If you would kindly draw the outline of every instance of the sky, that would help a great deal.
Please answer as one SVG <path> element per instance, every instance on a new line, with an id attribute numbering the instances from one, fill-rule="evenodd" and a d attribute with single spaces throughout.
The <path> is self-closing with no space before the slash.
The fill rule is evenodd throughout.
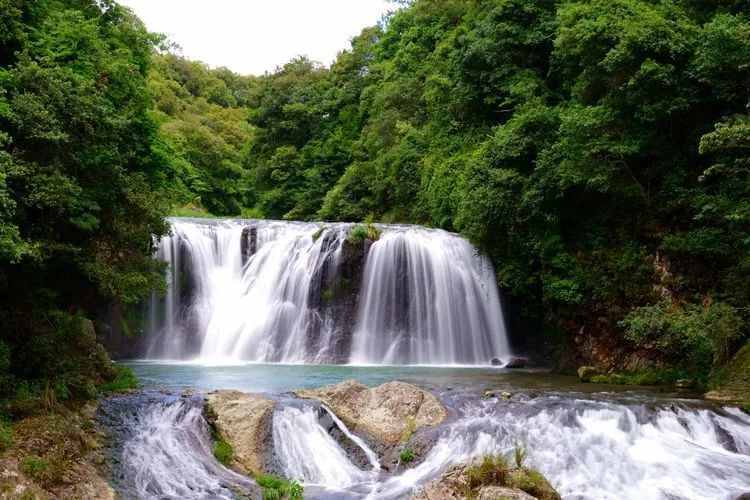
<path id="1" fill-rule="evenodd" d="M 334 60 L 338 52 L 349 47 L 350 39 L 360 33 L 362 28 L 376 24 L 383 14 L 395 7 L 387 0 L 118 0 L 121 4 L 130 7 L 144 22 L 150 31 L 166 34 L 170 40 L 180 46 L 185 57 L 202 61 L 213 67 L 225 66 L 237 73 L 259 75 L 273 70 L 296 56 L 307 55 L 310 59 L 328 65 Z"/>

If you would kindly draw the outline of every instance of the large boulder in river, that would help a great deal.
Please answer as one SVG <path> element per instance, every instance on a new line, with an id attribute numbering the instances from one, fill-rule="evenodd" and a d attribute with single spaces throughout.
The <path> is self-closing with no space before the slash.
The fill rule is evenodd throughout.
<path id="1" fill-rule="evenodd" d="M 354 432 L 363 434 L 386 445 L 396 445 L 405 435 L 427 426 L 437 426 L 448 416 L 446 410 L 437 397 L 413 385 L 396 381 L 387 383 L 371 389 L 355 381 L 351 380 L 318 389 L 296 391 L 298 397 L 318 400 L 325 404 Z"/>
<path id="2" fill-rule="evenodd" d="M 262 396 L 248 394 L 236 391 L 216 391 L 207 395 L 206 408 L 207 419 L 217 432 L 219 437 L 231 445 L 233 450 L 232 466 L 245 473 L 259 474 L 265 472 L 267 464 L 266 456 L 272 440 L 272 415 L 275 402 Z"/>
<path id="3" fill-rule="evenodd" d="M 455 465 L 447 470 L 437 479 L 428 483 L 422 487 L 412 496 L 410 500 L 462 500 L 468 498 L 475 498 L 483 500 L 560 500 L 560 496 L 542 475 L 531 469 L 524 467 L 507 467 L 504 461 L 498 464 L 501 468 L 499 475 L 477 463 L 473 465 Z"/>

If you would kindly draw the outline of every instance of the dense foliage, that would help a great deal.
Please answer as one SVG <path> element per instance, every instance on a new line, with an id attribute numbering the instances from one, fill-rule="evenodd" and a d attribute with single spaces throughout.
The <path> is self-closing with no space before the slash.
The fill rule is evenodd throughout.
<path id="1" fill-rule="evenodd" d="M 20 377 L 57 394 L 91 394 L 92 383 L 115 378 L 102 353 L 81 359 L 81 352 L 98 352 L 86 318 L 94 318 L 104 303 L 132 304 L 163 283 L 150 255 L 151 237 L 167 231 L 162 218 L 168 209 L 275 218 L 419 223 L 462 232 L 491 257 L 508 301 L 536 340 L 598 338 L 662 363 L 685 366 L 701 375 L 726 362 L 746 339 L 750 282 L 750 6 L 746 0 L 416 0 L 404 3 L 377 26 L 365 29 L 328 69 L 301 57 L 262 77 L 243 77 L 173 55 L 129 12 L 109 0 L 0 0 L 0 322 L 0 376 L 5 392 Z"/>
<path id="2" fill-rule="evenodd" d="M 745 1 L 565 0 L 416 0 L 355 39 L 328 71 L 299 59 L 259 81 L 260 90 L 250 101 L 255 135 L 248 162 L 260 211 L 269 217 L 416 222 L 464 232 L 494 259 L 500 282 L 513 302 L 519 304 L 536 329 L 614 337 L 634 348 L 646 346 L 659 359 L 696 362 L 702 372 L 725 359 L 741 344 L 750 300 L 750 186 L 748 177 L 750 142 L 750 9 Z M 684 357 L 686 348 L 698 358 Z"/>
<path id="3" fill-rule="evenodd" d="M 156 147 L 158 127 L 149 114 L 152 106 L 146 84 L 155 39 L 130 12 L 107 0 L 0 0 L 0 325 L 0 397 L 15 392 L 22 400 L 42 395 L 47 403 L 71 397 L 90 397 L 96 393 L 95 385 L 117 377 L 104 350 L 97 343 L 90 320 L 106 302 L 134 303 L 162 283 L 161 271 L 151 258 L 151 238 L 166 231 L 163 215 L 168 208 L 158 187 L 170 183 L 165 162 Z"/>

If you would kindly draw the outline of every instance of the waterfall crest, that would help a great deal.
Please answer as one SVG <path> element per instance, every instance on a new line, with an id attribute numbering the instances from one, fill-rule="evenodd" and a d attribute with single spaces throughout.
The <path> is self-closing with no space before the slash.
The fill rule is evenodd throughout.
<path id="1" fill-rule="evenodd" d="M 415 226 L 381 225 L 382 237 L 376 242 L 346 239 L 353 224 L 325 224 L 269 221 L 170 219 L 172 232 L 159 242 L 156 257 L 168 263 L 168 291 L 164 297 L 153 296 L 149 305 L 147 344 L 142 354 L 151 359 L 199 360 L 206 363 L 245 362 L 393 364 L 487 364 L 491 359 L 507 357 L 509 353 L 498 292 L 491 264 L 459 235 Z"/>

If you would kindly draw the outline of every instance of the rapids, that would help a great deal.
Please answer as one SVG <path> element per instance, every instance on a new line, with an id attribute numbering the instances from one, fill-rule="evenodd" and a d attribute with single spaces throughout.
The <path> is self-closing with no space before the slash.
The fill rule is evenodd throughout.
<path id="1" fill-rule="evenodd" d="M 518 393 L 510 400 L 481 398 L 474 390 L 441 391 L 441 399 L 455 416 L 437 429 L 433 447 L 411 468 L 381 469 L 376 457 L 367 467 L 357 466 L 321 423 L 321 408 L 313 402 L 280 397 L 273 418 L 273 452 L 280 474 L 299 480 L 305 486 L 305 498 L 334 499 L 402 499 L 449 467 L 489 453 L 511 455 L 516 446 L 523 446 L 528 452 L 527 464 L 541 471 L 565 499 L 607 500 L 624 499 L 666 500 L 685 499 L 733 499 L 750 490 L 750 416 L 737 409 L 716 407 L 689 400 L 651 400 L 640 395 L 553 393 L 548 394 Z M 219 465 L 210 454 L 207 426 L 195 397 L 150 394 L 129 406 L 123 403 L 129 396 L 103 403 L 103 413 L 126 429 L 114 449 L 118 489 L 128 498 L 231 498 L 231 491 L 253 491 L 249 481 Z M 363 441 L 359 442 L 370 458 L 374 453 Z M 348 438 L 351 433 L 336 422 Z"/>

